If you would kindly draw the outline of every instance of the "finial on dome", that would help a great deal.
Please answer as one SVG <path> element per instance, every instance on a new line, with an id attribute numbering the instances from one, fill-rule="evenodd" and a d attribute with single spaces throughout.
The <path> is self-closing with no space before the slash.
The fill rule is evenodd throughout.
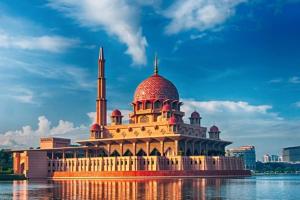
<path id="1" fill-rule="evenodd" d="M 100 47 L 99 52 L 99 60 L 104 60 L 104 52 L 103 47 Z"/>
<path id="2" fill-rule="evenodd" d="M 157 53 L 155 54 L 154 67 L 154 74 L 157 75 L 158 73 L 158 64 Z"/>

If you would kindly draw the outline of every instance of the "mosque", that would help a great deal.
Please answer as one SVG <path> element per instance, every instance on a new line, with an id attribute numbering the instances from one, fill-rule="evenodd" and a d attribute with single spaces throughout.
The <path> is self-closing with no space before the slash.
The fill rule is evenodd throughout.
<path id="1" fill-rule="evenodd" d="M 249 171 L 244 169 L 243 159 L 225 156 L 225 147 L 232 142 L 220 139 L 221 130 L 214 125 L 208 129 L 201 124 L 201 116 L 197 111 L 193 112 L 189 118 L 189 123 L 185 123 L 183 119 L 185 114 L 180 107 L 184 104 L 180 100 L 178 91 L 174 84 L 159 74 L 157 58 L 154 63 L 154 73 L 148 78 L 140 83 L 135 91 L 132 103 L 132 109 L 128 123 L 123 123 L 123 115 L 117 108 L 110 114 L 111 124 L 107 124 L 107 107 L 104 50 L 100 48 L 98 64 L 98 74 L 96 108 L 96 121 L 90 128 L 90 135 L 87 140 L 77 141 L 77 145 L 71 145 L 70 138 L 40 138 L 40 147 L 36 149 L 18 150 L 13 152 L 14 173 L 23 174 L 28 178 L 72 179 L 83 178 L 90 179 L 94 178 L 173 177 L 246 176 L 251 175 Z"/>

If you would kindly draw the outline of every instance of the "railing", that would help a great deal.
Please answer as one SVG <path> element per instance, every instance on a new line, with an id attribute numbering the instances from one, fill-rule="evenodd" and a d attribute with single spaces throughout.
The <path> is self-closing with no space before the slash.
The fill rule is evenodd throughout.
<path id="1" fill-rule="evenodd" d="M 71 172 L 102 171 L 135 171 L 144 170 L 148 171 L 171 170 L 236 170 L 240 170 L 244 169 L 242 159 L 233 157 L 225 157 L 193 156 L 170 156 L 166 157 L 154 156 L 145 156 L 141 157 L 135 156 L 131 156 L 129 157 L 103 157 L 81 158 L 53 159 L 48 161 L 48 172 L 51 173 L 57 171 Z"/>

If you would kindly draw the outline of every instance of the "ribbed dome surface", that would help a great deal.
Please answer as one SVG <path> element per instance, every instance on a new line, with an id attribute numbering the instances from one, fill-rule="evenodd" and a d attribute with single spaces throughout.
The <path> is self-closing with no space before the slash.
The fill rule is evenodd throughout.
<path id="1" fill-rule="evenodd" d="M 166 99 L 175 100 L 179 100 L 179 95 L 177 89 L 172 82 L 159 75 L 156 74 L 152 76 L 143 81 L 137 88 L 135 92 L 134 99 L 135 103 L 136 101 L 149 100 L 159 99 L 168 100 Z"/>

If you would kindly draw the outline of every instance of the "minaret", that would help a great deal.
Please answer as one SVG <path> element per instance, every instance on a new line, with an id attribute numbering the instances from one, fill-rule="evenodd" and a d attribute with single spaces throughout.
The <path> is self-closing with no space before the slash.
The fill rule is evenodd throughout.
<path id="1" fill-rule="evenodd" d="M 157 54 L 155 54 L 154 67 L 154 74 L 157 75 L 158 75 L 158 63 Z"/>
<path id="2" fill-rule="evenodd" d="M 98 73 L 97 90 L 96 109 L 96 123 L 99 124 L 103 129 L 103 126 L 107 125 L 107 109 L 106 90 L 105 70 L 105 65 L 104 52 L 102 47 L 100 47 L 98 63 Z"/>

